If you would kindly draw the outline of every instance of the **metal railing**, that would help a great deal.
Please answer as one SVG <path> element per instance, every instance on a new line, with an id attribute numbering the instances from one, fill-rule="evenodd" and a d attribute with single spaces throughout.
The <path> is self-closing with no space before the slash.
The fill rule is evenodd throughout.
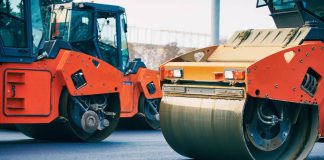
<path id="1" fill-rule="evenodd" d="M 128 42 L 131 43 L 149 44 L 156 45 L 164 45 L 172 43 L 177 43 L 178 48 L 179 47 L 194 48 L 199 48 L 209 46 L 211 42 L 211 37 L 209 34 L 197 33 L 179 31 L 167 30 L 156 30 L 147 28 L 143 28 L 134 26 L 129 26 L 128 31 Z"/>

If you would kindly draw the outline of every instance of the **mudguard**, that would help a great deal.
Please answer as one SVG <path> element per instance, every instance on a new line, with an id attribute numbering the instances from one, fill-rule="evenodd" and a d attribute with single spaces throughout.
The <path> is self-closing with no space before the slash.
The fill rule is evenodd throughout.
<path id="1" fill-rule="evenodd" d="M 140 68 L 137 74 L 138 75 L 137 79 L 137 83 L 139 83 L 142 91 L 143 91 L 145 98 L 150 99 L 154 99 L 163 97 L 162 96 L 162 92 L 160 84 L 160 77 L 157 75 L 159 75 L 157 71 L 155 71 L 143 68 Z M 150 92 L 148 88 L 150 84 L 150 83 L 154 84 L 155 90 L 154 92 Z"/>
<path id="2" fill-rule="evenodd" d="M 321 103 L 324 96 L 324 91 L 322 86 L 323 81 L 321 80 L 324 75 L 324 67 L 322 62 L 324 49 L 323 50 L 324 43 L 314 43 L 312 44 L 305 44 L 278 52 L 279 53 L 274 54 L 255 63 L 248 68 L 248 88 L 247 90 L 249 95 L 254 97 L 265 98 L 276 100 L 317 105 Z M 307 79 L 307 74 L 317 79 L 316 82 L 307 84 L 307 86 L 303 86 Z"/>
<path id="3" fill-rule="evenodd" d="M 57 72 L 61 80 L 66 86 L 70 94 L 75 96 L 88 95 L 98 94 L 117 93 L 121 88 L 121 83 L 123 78 L 123 74 L 118 70 L 114 67 L 107 63 L 101 60 L 91 56 L 77 52 L 71 51 L 65 51 L 65 52 L 57 68 Z M 77 84 L 81 82 L 83 84 Z"/>

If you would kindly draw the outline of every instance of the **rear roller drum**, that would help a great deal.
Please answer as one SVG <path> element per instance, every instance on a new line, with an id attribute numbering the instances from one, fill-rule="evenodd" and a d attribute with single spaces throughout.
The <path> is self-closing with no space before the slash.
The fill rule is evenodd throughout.
<path id="1" fill-rule="evenodd" d="M 60 101 L 60 118 L 49 124 L 23 125 L 18 125 L 18 129 L 28 136 L 36 139 L 55 140 L 83 141 L 90 142 L 98 142 L 103 140 L 109 136 L 115 129 L 119 120 L 120 113 L 119 100 L 117 95 L 94 95 L 90 96 L 74 97 L 70 96 L 67 90 L 63 90 Z"/>
<path id="2" fill-rule="evenodd" d="M 249 97 L 247 101 L 242 100 L 205 99 L 195 98 L 173 97 L 164 97 L 161 104 L 161 127 L 164 137 L 173 149 L 184 156 L 200 159 L 260 159 L 264 160 L 281 159 L 305 159 L 312 149 L 317 139 L 317 133 L 319 115 L 317 106 L 295 104 L 269 100 L 257 99 Z"/>

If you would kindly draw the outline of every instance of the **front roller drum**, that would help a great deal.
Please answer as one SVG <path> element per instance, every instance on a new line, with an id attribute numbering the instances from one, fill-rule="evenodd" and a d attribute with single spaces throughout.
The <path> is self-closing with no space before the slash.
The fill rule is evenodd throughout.
<path id="1" fill-rule="evenodd" d="M 211 99 L 166 96 L 162 99 L 160 112 L 161 120 L 161 127 L 164 137 L 172 148 L 180 154 L 191 158 L 202 159 L 260 159 L 264 160 L 283 159 L 305 159 L 312 149 L 317 139 L 318 133 L 317 131 L 319 118 L 317 106 L 293 104 L 285 102 L 267 100 L 251 98 L 239 100 Z"/>

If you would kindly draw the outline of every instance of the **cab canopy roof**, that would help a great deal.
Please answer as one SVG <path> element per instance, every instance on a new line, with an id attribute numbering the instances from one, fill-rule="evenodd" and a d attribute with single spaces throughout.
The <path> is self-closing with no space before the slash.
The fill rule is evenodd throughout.
<path id="1" fill-rule="evenodd" d="M 85 2 L 81 2 L 79 3 L 73 3 L 76 5 L 73 5 L 80 8 L 87 7 L 85 8 L 90 8 L 94 9 L 98 11 L 103 11 L 108 12 L 106 11 L 112 12 L 116 12 L 121 13 L 125 12 L 125 9 L 122 7 L 114 5 L 103 4 L 93 3 Z"/>
<path id="2" fill-rule="evenodd" d="M 293 28 L 300 27 L 304 25 L 320 27 L 320 28 L 324 28 L 324 22 L 323 24 L 324 16 L 324 1 L 322 0 L 258 0 L 257 3 L 257 7 L 259 7 L 268 6 L 268 7 L 275 22 L 277 27 L 280 28 Z"/>

